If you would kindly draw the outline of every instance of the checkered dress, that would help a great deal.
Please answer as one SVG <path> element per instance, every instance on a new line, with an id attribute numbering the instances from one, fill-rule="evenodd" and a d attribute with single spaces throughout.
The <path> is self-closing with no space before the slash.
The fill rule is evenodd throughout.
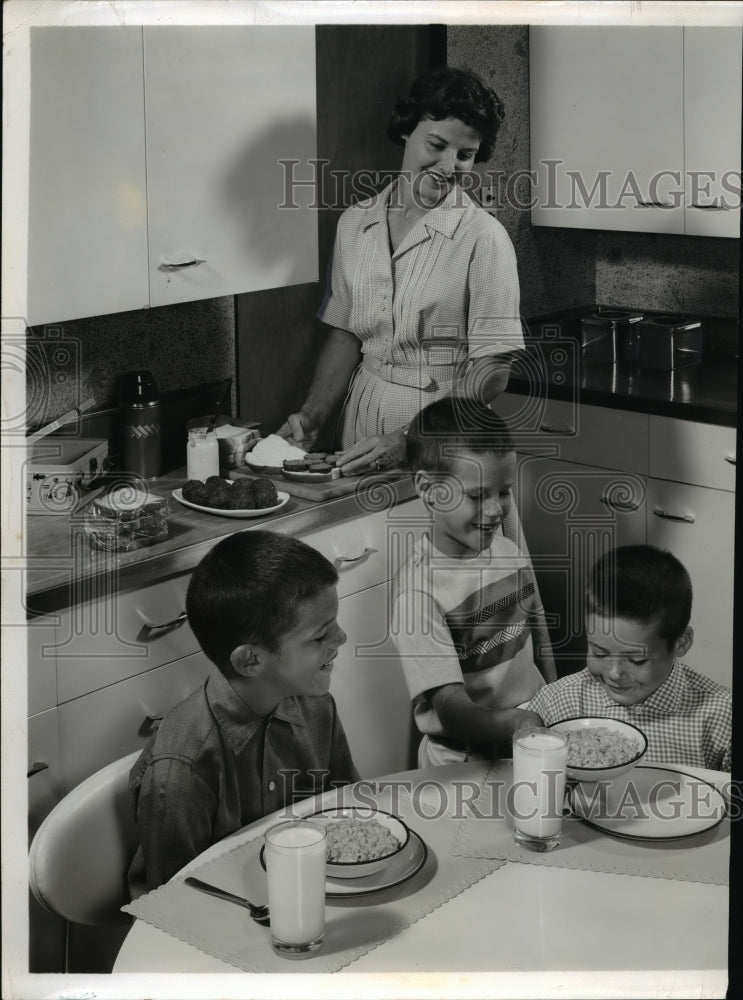
<path id="1" fill-rule="evenodd" d="M 479 207 L 456 184 L 444 200 L 415 224 L 392 254 L 386 212 L 396 181 L 382 192 L 346 210 L 339 220 L 330 276 L 324 301 L 317 315 L 325 324 L 352 332 L 360 339 L 365 362 L 355 373 L 344 408 L 340 445 L 344 448 L 366 436 L 389 432 L 405 425 L 427 404 L 448 394 L 466 361 L 524 348 L 519 308 L 519 285 L 514 249 L 503 225 Z"/>
<path id="2" fill-rule="evenodd" d="M 539 714 L 547 725 L 568 718 L 580 716 L 610 717 L 633 724 L 643 731 L 648 739 L 647 759 L 727 771 L 731 769 L 732 697 L 728 689 L 677 661 L 665 682 L 642 703 L 623 707 L 612 700 L 601 683 L 586 669 L 563 678 L 540 689 L 527 707 Z"/>

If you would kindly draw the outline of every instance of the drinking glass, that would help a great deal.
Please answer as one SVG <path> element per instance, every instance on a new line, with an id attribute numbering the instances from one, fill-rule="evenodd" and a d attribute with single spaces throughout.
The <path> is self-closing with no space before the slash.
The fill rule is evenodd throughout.
<path id="1" fill-rule="evenodd" d="M 289 958 L 306 958 L 317 952 L 323 945 L 325 930 L 326 852 L 326 828 L 322 825 L 303 820 L 283 822 L 270 828 L 265 834 L 265 856 L 272 945 L 277 954 Z"/>
<path id="2" fill-rule="evenodd" d="M 513 768 L 512 811 L 514 823 L 514 837 L 517 843 L 528 850 L 539 852 L 551 851 L 558 846 L 562 828 L 568 741 L 567 735 L 547 728 L 528 727 L 518 730 L 513 737 Z"/>

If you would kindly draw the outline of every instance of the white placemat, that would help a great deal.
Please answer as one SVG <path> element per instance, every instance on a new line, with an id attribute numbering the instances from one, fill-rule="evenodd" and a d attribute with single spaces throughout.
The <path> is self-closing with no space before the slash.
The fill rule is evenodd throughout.
<path id="1" fill-rule="evenodd" d="M 507 792 L 512 783 L 512 764 L 510 760 L 493 762 L 481 786 L 480 795 L 474 800 L 466 818 L 459 826 L 450 851 L 457 856 L 473 858 L 494 858 L 530 864 L 729 885 L 730 820 L 726 819 L 714 828 L 691 837 L 675 840 L 651 840 L 625 839 L 609 835 L 590 826 L 573 815 L 564 819 L 561 841 L 557 848 L 547 853 L 530 852 L 519 846 L 513 838 L 513 823 L 507 807 Z"/>
<path id="2" fill-rule="evenodd" d="M 449 852 L 454 826 L 449 814 L 427 819 L 408 794 L 398 795 L 396 812 L 425 842 L 429 853 L 423 868 L 405 884 L 358 898 L 326 900 L 326 938 L 322 950 L 311 958 L 298 961 L 278 957 L 270 946 L 270 930 L 255 923 L 243 908 L 196 891 L 186 886 L 180 877 L 122 908 L 127 912 L 213 956 L 251 973 L 336 972 L 504 865 L 501 859 L 455 857 Z M 250 837 L 227 853 L 189 873 L 259 903 L 266 900 L 266 878 L 258 857 L 264 837 L 254 837 Z M 382 793 L 374 796 L 380 808 L 390 808 L 390 799 Z M 350 789 L 342 798 L 347 805 L 355 801 Z"/>

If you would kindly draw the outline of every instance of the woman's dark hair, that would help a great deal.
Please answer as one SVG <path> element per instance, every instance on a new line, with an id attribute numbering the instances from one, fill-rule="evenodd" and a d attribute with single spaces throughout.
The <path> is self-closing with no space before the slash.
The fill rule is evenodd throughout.
<path id="1" fill-rule="evenodd" d="M 482 139 L 474 162 L 484 162 L 490 159 L 495 145 L 496 135 L 504 116 L 503 106 L 494 91 L 475 74 L 466 70 L 444 67 L 427 71 L 413 82 L 408 97 L 397 102 L 387 130 L 388 137 L 398 145 L 404 145 L 404 137 L 409 136 L 423 118 L 436 120 L 455 118 L 477 131 Z"/>
<path id="2" fill-rule="evenodd" d="M 692 585 L 688 572 L 680 561 L 668 551 L 650 545 L 641 544 L 617 547 L 606 552 L 594 564 L 589 575 L 586 596 L 586 611 L 607 618 L 624 618 L 645 623 L 659 620 L 659 635 L 666 640 L 669 650 L 690 622 L 692 603 Z"/>
<path id="3" fill-rule="evenodd" d="M 282 638 L 296 625 L 301 604 L 318 596 L 325 589 L 336 584 L 339 576 L 332 564 L 318 551 L 297 539 L 277 532 L 250 530 L 236 533 L 219 542 L 202 560 L 194 571 L 187 590 L 186 607 L 189 623 L 204 653 L 224 673 L 231 674 L 230 656 L 235 648 L 249 641 L 273 653 L 280 647 Z"/>
<path id="4" fill-rule="evenodd" d="M 514 451 L 514 443 L 508 426 L 502 417 L 476 399 L 464 397 L 445 397 L 426 406 L 409 424 L 406 440 L 407 461 L 412 472 L 421 471 L 449 474 L 458 458 L 464 453 L 476 454 L 488 453 L 501 456 Z"/>

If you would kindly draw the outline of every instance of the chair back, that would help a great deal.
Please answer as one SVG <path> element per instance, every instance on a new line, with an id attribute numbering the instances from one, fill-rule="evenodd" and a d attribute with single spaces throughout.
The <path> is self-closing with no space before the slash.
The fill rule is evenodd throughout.
<path id="1" fill-rule="evenodd" d="M 72 790 L 43 821 L 32 841 L 29 857 L 29 885 L 36 899 L 48 910 L 71 922 L 90 925 L 122 923 L 130 919 L 119 910 L 129 899 L 127 884 L 127 869 L 139 843 L 138 831 L 128 803 L 128 775 L 141 751 L 137 751 L 101 769 Z"/>

